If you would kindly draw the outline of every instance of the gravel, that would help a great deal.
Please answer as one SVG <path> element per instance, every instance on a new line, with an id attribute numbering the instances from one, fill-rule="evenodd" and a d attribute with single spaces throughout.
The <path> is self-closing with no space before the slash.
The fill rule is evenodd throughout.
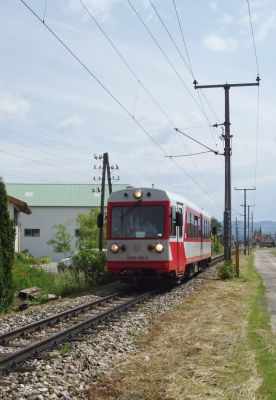
<path id="1" fill-rule="evenodd" d="M 83 335 L 82 340 L 64 344 L 60 349 L 56 349 L 43 354 L 41 359 L 26 361 L 18 371 L 0 373 L 0 398 L 4 400 L 46 400 L 50 399 L 77 400 L 86 398 L 84 393 L 99 377 L 109 374 L 121 361 L 137 351 L 135 343 L 138 336 L 148 332 L 154 319 L 170 311 L 193 292 L 199 289 L 203 282 L 215 276 L 216 272 L 215 266 L 208 269 L 187 283 L 176 287 L 171 291 L 156 297 L 141 305 L 137 306 L 115 319 L 110 320 L 94 329 L 91 333 Z M 3 332 L 48 316 L 90 301 L 96 300 L 98 296 L 83 296 L 74 299 L 48 304 L 17 314 L 9 315 L 1 318 L 1 331 Z"/>

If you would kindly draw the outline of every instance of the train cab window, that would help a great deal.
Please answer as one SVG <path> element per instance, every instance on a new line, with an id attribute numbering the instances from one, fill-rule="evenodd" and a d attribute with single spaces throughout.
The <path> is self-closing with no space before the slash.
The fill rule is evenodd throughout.
<path id="1" fill-rule="evenodd" d="M 176 236 L 176 208 L 174 205 L 171 209 L 171 236 Z"/>
<path id="2" fill-rule="evenodd" d="M 164 236 L 165 218 L 165 210 L 163 206 L 159 205 L 154 205 L 148 206 L 146 205 L 140 206 L 134 205 L 136 206 L 113 206 L 111 213 L 111 224 L 110 233 L 112 238 L 161 238 Z"/>

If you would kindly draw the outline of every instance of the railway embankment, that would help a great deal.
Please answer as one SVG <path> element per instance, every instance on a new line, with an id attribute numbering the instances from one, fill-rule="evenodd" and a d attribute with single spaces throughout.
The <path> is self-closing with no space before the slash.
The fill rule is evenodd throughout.
<path id="1" fill-rule="evenodd" d="M 205 282 L 200 291 L 195 292 L 170 312 L 155 320 L 148 334 L 139 339 L 137 345 L 138 349 L 132 357 L 121 363 L 113 374 L 100 380 L 87 394 L 87 399 L 118 399 L 125 400 L 144 399 L 169 400 L 196 399 L 220 399 L 250 400 L 254 399 L 271 400 L 276 399 L 276 336 L 271 331 L 264 286 L 260 277 L 253 268 L 253 255 L 242 259 L 240 279 L 225 281 L 219 280 L 215 277 Z"/>

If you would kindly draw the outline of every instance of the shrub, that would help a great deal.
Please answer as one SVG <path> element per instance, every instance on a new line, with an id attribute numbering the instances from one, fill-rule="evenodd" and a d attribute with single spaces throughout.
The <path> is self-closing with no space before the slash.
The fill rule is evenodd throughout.
<path id="1" fill-rule="evenodd" d="M 105 275 L 106 256 L 104 252 L 100 252 L 96 249 L 80 248 L 78 254 L 73 257 L 73 264 L 70 271 L 75 272 L 76 276 L 81 272 L 83 272 L 86 280 L 91 285 L 101 282 Z"/>
<path id="2" fill-rule="evenodd" d="M 225 261 L 218 267 L 218 275 L 222 280 L 233 279 L 236 277 L 235 269 L 233 264 L 231 263 L 233 262 Z"/>
<path id="3" fill-rule="evenodd" d="M 5 185 L 2 179 L 0 177 L 0 310 L 7 310 L 13 301 L 12 271 L 12 268 L 14 260 L 14 251 L 15 229 L 14 222 L 10 219 L 8 209 L 8 199 L 6 191 Z"/>

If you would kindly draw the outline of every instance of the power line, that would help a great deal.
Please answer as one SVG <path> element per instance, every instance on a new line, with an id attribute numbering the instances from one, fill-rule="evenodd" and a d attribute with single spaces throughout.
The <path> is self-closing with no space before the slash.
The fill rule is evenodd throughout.
<path id="1" fill-rule="evenodd" d="M 210 126 L 210 122 L 206 113 L 201 97 L 198 92 L 198 96 L 200 104 L 197 101 L 188 87 L 185 83 L 183 79 L 174 66 L 167 55 L 162 48 L 159 43 L 145 23 L 138 12 L 129 0 L 128 1 L 129 3 L 132 8 L 136 14 L 137 16 L 144 26 L 167 60 L 181 81 L 185 88 L 193 99 L 200 110 Z M 160 15 L 151 0 L 150 1 L 150 3 L 155 12 L 164 28 L 169 36 L 174 45 L 181 57 L 187 68 L 193 77 L 193 74 L 183 55 L 169 31 Z M 210 129 L 211 134 L 213 138 L 215 144 L 217 148 L 217 145 L 212 130 Z"/>
<path id="2" fill-rule="evenodd" d="M 4 137 L 6 141 L 17 144 L 18 146 L 22 146 L 28 149 L 32 149 L 39 153 L 41 155 L 47 154 L 51 156 L 57 157 L 57 154 L 54 154 L 50 152 L 45 151 L 44 148 L 41 152 L 41 150 L 36 148 L 36 147 L 20 143 L 17 141 L 10 138 Z M 91 172 L 89 170 L 79 169 L 79 172 L 87 173 Z M 58 158 L 60 160 L 62 156 L 61 157 L 59 153 Z M 71 164 L 72 160 L 70 157 L 70 162 Z M 82 160 L 78 160 L 76 161 L 80 161 Z M 63 159 L 65 160 L 64 156 Z"/>
<path id="3" fill-rule="evenodd" d="M 78 0 L 85 10 L 90 18 L 91 18 L 105 37 L 115 51 L 124 63 L 128 69 L 131 73 L 153 102 L 158 108 L 168 121 L 174 126 L 174 125 L 171 119 L 165 111 L 154 97 L 149 91 L 142 81 L 141 79 L 130 65 L 126 58 L 123 55 L 119 50 L 117 46 L 114 43 L 109 36 L 98 22 L 91 12 L 89 10 L 82 0 Z"/>
<path id="4" fill-rule="evenodd" d="M 259 135 L 259 124 L 260 106 L 260 90 L 258 86 L 257 103 L 257 114 L 256 139 L 256 145 L 255 158 L 255 162 L 254 181 L 254 187 L 256 187 L 257 176 L 258 158 L 258 153 Z M 255 196 L 255 191 L 254 194 Z"/>
<path id="5" fill-rule="evenodd" d="M 259 68 L 257 55 L 255 41 L 253 27 L 251 14 L 249 0 L 247 0 L 248 11 L 250 22 L 251 29 L 251 33 L 253 44 L 255 58 L 257 70 L 257 74 L 259 75 Z"/>
<path id="6" fill-rule="evenodd" d="M 162 113 L 167 119 L 174 129 L 175 125 L 172 120 L 149 91 L 143 83 L 140 78 L 120 51 L 98 22 L 96 19 L 83 2 L 82 0 L 78 0 L 88 14 L 89 16 L 94 22 L 108 41 L 112 47 L 122 60 L 127 67 L 131 73 L 137 80 L 137 87 L 135 99 L 134 104 L 134 110 L 135 111 L 137 99 L 137 96 L 139 85 L 142 86 L 145 91 Z M 203 177 L 194 159 L 192 159 L 194 164 L 206 186 L 208 188 L 206 181 Z M 184 144 L 185 147 L 188 152 L 188 150 L 186 144 Z M 133 117 L 135 114 L 133 111 Z"/>
<path id="7" fill-rule="evenodd" d="M 45 165 L 46 165 L 59 169 L 65 170 L 71 172 L 78 173 L 79 175 L 79 171 L 71 169 L 60 166 L 55 165 L 47 162 L 30 158 L 20 155 L 12 153 L 6 151 L 0 150 L 1 153 L 10 155 L 11 156 L 18 158 L 24 159 L 30 161 L 31 161 Z"/>
<path id="8" fill-rule="evenodd" d="M 209 153 L 214 151 L 210 150 L 207 150 L 209 151 L 200 152 L 189 154 L 175 155 L 165 156 L 163 157 L 170 158 L 186 157 L 190 156 L 197 155 L 199 155 Z"/>
<path id="9" fill-rule="evenodd" d="M 216 151 L 212 149 L 204 144 L 193 138 L 187 134 L 177 128 L 175 128 L 176 131 L 187 137 L 191 140 L 202 146 L 206 148 L 211 152 L 212 152 L 216 155 L 220 154 Z"/>
<path id="10" fill-rule="evenodd" d="M 127 1 L 134 12 L 153 40 L 162 53 L 165 58 L 183 85 L 189 94 L 192 98 L 199 109 L 203 114 L 204 115 L 203 111 L 200 106 L 196 99 L 189 88 L 186 84 L 182 77 L 176 69 L 171 61 L 165 52 L 162 48 L 157 40 L 140 15 L 137 10 L 133 5 L 130 0 Z"/>
<path id="11" fill-rule="evenodd" d="M 149 91 L 143 83 L 140 78 L 120 51 L 98 22 L 96 19 L 83 2 L 82 0 L 78 0 L 88 14 L 89 16 L 100 30 L 115 51 L 122 60 L 127 67 L 131 73 L 137 80 L 137 87 L 135 99 L 134 104 L 134 111 L 136 106 L 138 89 L 140 84 L 148 95 L 166 118 L 172 126 L 174 129 L 175 125 L 172 120 Z M 207 188 L 208 186 L 206 182 L 206 181 L 203 177 L 194 159 L 192 159 L 194 164 L 206 186 Z M 186 144 L 184 144 L 185 147 L 188 152 L 188 150 Z M 135 113 L 133 112 L 133 117 Z"/>
<path id="12" fill-rule="evenodd" d="M 179 16 L 176 5 L 175 0 L 173 0 L 174 7 L 178 23 L 181 34 L 182 39 L 186 54 L 189 65 L 189 69 L 192 75 L 193 80 L 195 80 L 195 79 L 192 68 L 189 55 L 187 49 L 186 43 L 183 32 Z"/>
<path id="13" fill-rule="evenodd" d="M 183 61 L 193 78 L 193 73 L 191 67 L 186 61 L 182 53 L 176 43 L 169 31 L 163 20 L 158 12 L 156 8 L 151 0 L 149 0 L 151 5 L 154 10 L 160 21 L 170 38 L 174 45 L 176 49 Z"/>
<path id="14" fill-rule="evenodd" d="M 128 110 L 111 92 L 95 75 L 84 63 L 65 43 L 41 18 L 24 0 L 19 0 L 44 26 L 58 41 L 87 72 L 91 77 L 93 77 L 109 96 L 113 98 L 113 99 L 124 111 L 150 139 L 161 151 L 164 155 L 168 155 L 167 151 L 166 151 L 137 119 L 133 116 L 131 114 Z M 209 192 L 198 182 L 178 164 L 174 160 L 170 160 L 197 185 L 201 188 L 202 191 L 206 193 L 209 197 L 213 199 Z"/>
<path id="15" fill-rule="evenodd" d="M 7 117 L 0 114 L 0 122 L 2 118 L 4 120 L 10 124 L 14 125 L 20 129 L 20 133 L 24 129 L 35 133 L 41 136 L 43 136 L 54 143 L 60 145 L 64 147 L 64 145 L 71 148 L 71 152 L 73 149 L 73 152 L 80 154 L 81 156 L 85 155 L 86 156 L 88 155 L 80 151 L 76 150 L 77 145 L 71 145 L 73 144 L 64 140 L 58 140 L 40 129 L 34 128 L 24 124 L 20 123 L 20 125 L 16 123 L 17 122 Z M 48 142 L 47 145 L 49 146 Z"/>

